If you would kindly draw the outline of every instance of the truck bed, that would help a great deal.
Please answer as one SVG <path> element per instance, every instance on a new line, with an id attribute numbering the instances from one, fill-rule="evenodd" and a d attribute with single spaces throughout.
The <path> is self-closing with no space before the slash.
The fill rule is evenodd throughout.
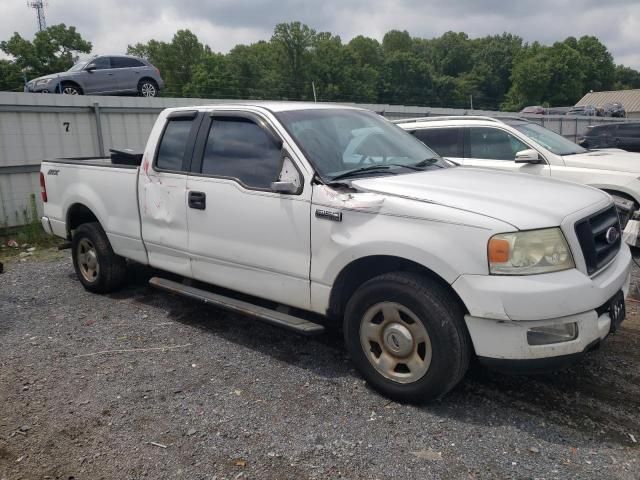
<path id="1" fill-rule="evenodd" d="M 113 163 L 111 157 L 74 157 L 42 161 L 41 170 L 45 182 L 48 199 L 45 209 L 53 234 L 67 238 L 68 228 L 74 228 L 68 222 L 68 216 L 77 213 L 78 209 L 88 209 L 95 216 L 106 233 L 113 249 L 117 254 L 146 263 L 146 254 L 141 238 L 137 193 L 138 166 Z"/>

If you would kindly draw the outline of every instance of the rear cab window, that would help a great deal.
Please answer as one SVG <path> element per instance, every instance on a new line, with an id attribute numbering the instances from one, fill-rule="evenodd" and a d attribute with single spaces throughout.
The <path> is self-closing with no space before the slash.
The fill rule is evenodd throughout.
<path id="1" fill-rule="evenodd" d="M 173 112 L 168 118 L 159 143 L 154 164 L 155 169 L 161 171 L 180 172 L 184 172 L 188 171 L 188 166 L 193 148 L 194 126 L 196 116 L 196 112 Z"/>

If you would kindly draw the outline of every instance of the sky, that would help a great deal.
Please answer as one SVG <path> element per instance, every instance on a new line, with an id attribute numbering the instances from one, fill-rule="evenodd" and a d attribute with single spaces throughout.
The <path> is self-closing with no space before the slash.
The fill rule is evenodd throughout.
<path id="1" fill-rule="evenodd" d="M 124 54 L 128 45 L 153 39 L 169 41 L 177 29 L 189 29 L 215 51 L 226 52 L 238 44 L 270 39 L 275 23 L 300 21 L 319 31 L 327 31 L 340 36 L 345 43 L 358 34 L 380 39 L 390 29 L 407 30 L 412 36 L 430 38 L 448 31 L 462 31 L 474 37 L 507 32 L 519 35 L 529 42 L 537 40 L 547 45 L 570 36 L 595 35 L 606 45 L 617 62 L 640 70 L 640 0 L 335 0 L 307 1 L 295 0 L 47 0 L 46 19 L 49 25 L 63 23 L 76 26 L 81 35 L 93 43 L 93 54 Z M 0 0 L 0 40 L 7 39 L 16 31 L 30 40 L 37 29 L 36 12 L 26 6 L 27 0 Z"/>

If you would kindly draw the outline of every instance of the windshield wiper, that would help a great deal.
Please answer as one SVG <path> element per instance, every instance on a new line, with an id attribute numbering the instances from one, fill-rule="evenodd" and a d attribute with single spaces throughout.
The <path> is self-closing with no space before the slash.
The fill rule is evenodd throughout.
<path id="1" fill-rule="evenodd" d="M 427 158 L 423 160 L 411 165 L 412 167 L 423 168 L 429 166 L 435 166 L 439 168 L 444 168 L 436 163 L 440 160 L 436 157 L 430 157 L 432 158 Z"/>
<path id="2" fill-rule="evenodd" d="M 357 168 L 338 175 L 332 178 L 331 177 L 331 182 L 349 177 L 363 173 L 369 172 L 384 171 L 389 173 L 396 174 L 397 173 L 389 171 L 390 166 L 386 165 L 369 165 L 371 166 Z"/>

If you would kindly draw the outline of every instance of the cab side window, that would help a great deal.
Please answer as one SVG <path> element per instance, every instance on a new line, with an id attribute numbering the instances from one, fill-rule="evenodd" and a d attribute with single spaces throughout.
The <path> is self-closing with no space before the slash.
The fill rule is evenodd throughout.
<path id="1" fill-rule="evenodd" d="M 188 143 L 189 137 L 193 123 L 193 118 L 177 118 L 173 119 L 169 119 L 164 131 L 160 142 L 156 159 L 156 167 L 161 170 L 178 171 L 183 171 L 183 166 Z"/>
<path id="2" fill-rule="evenodd" d="M 414 136 L 441 156 L 457 158 L 462 157 L 462 148 L 460 132 L 460 128 L 430 128 L 411 132 Z"/>
<path id="3" fill-rule="evenodd" d="M 271 189 L 271 183 L 277 180 L 282 167 L 281 149 L 268 134 L 262 128 L 249 119 L 238 117 L 217 117 L 212 120 L 204 152 L 201 174 L 234 179 L 246 187 L 252 189 Z"/>
<path id="4" fill-rule="evenodd" d="M 142 67 L 146 66 L 143 63 L 136 59 L 127 57 L 112 57 L 112 68 L 125 68 Z"/>
<path id="5" fill-rule="evenodd" d="M 112 68 L 111 65 L 110 57 L 98 57 L 89 62 L 94 64 L 96 68 L 94 69 L 99 70 L 108 69 Z"/>
<path id="6" fill-rule="evenodd" d="M 473 127 L 469 129 L 469 158 L 500 160 L 514 161 L 517 152 L 528 149 L 528 146 L 512 135 L 505 131 L 494 128 Z"/>

